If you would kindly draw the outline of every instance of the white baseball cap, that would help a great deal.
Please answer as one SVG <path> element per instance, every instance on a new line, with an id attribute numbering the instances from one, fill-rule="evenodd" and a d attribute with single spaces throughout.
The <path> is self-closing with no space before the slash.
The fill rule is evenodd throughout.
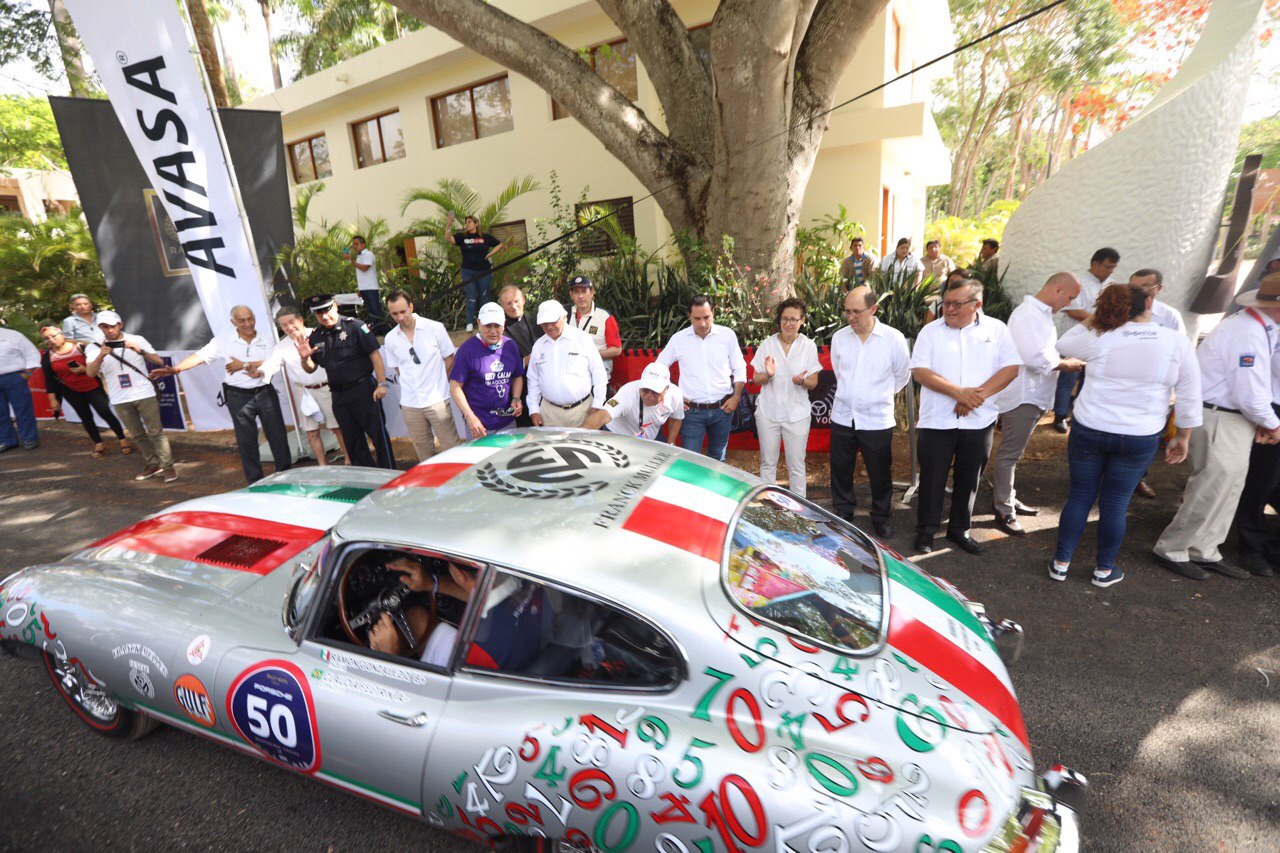
<path id="1" fill-rule="evenodd" d="M 567 313 L 563 305 L 556 301 L 552 300 L 542 302 L 539 306 L 536 320 L 537 324 L 554 323 L 567 316 Z"/>
<path id="2" fill-rule="evenodd" d="M 499 324 L 505 324 L 505 313 L 499 304 L 492 302 L 488 302 L 481 306 L 477 315 L 477 320 L 480 325 Z"/>
<path id="3" fill-rule="evenodd" d="M 670 372 L 668 367 L 660 362 L 653 362 L 643 369 L 639 382 L 641 388 L 658 393 L 664 392 L 670 386 Z"/>
<path id="4" fill-rule="evenodd" d="M 122 319 L 115 311 L 108 310 L 97 313 L 96 320 L 97 325 L 113 325 L 122 324 Z"/>

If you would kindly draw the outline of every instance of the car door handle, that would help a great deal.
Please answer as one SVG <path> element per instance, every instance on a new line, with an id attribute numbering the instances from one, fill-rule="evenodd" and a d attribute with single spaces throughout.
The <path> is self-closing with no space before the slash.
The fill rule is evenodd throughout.
<path id="1" fill-rule="evenodd" d="M 428 715 L 424 712 L 419 712 L 411 714 L 402 713 L 390 710 L 379 710 L 378 715 L 383 718 L 399 724 L 415 728 L 425 726 L 429 720 Z"/>

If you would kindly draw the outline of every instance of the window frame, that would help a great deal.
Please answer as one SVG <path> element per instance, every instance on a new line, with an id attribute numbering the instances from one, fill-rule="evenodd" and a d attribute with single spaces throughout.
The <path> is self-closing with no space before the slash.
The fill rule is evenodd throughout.
<path id="1" fill-rule="evenodd" d="M 579 215 L 581 210 L 591 207 L 601 207 L 616 203 L 627 212 L 624 220 L 622 212 L 618 216 L 619 222 L 625 222 L 629 226 L 625 230 L 632 239 L 636 239 L 634 215 L 634 196 L 628 196 L 585 201 L 581 203 L 575 203 L 574 210 L 575 221 L 581 222 Z M 590 258 L 609 257 L 617 252 L 617 246 L 606 245 L 603 250 L 596 250 L 595 241 L 607 242 L 607 236 L 584 232 L 579 244 L 581 256 Z"/>
<path id="2" fill-rule="evenodd" d="M 291 170 L 295 185 L 303 185 L 332 176 L 332 159 L 328 154 L 326 158 L 329 165 L 329 173 L 321 176 L 316 166 L 316 160 L 314 152 L 314 140 L 323 138 L 327 142 L 326 132 L 321 132 L 290 142 L 286 144 Z M 313 172 L 315 176 L 307 180 L 301 179 L 298 172 L 298 164 L 294 152 L 294 147 L 303 143 L 307 144 L 311 160 Z"/>
<path id="3" fill-rule="evenodd" d="M 586 64 L 595 73 L 599 74 L 597 63 L 597 51 L 605 47 L 614 47 L 631 41 L 625 36 L 620 36 L 614 39 L 593 44 L 582 49 L 589 59 Z M 562 108 L 553 97 L 551 103 L 552 122 L 574 117 Z M 633 102 L 639 98 L 639 78 L 637 70 L 636 81 L 637 98 Z M 637 64 L 640 58 L 635 53 L 635 49 L 633 45 L 631 49 Z"/>
<path id="4" fill-rule="evenodd" d="M 430 114 L 435 148 L 439 150 L 486 138 L 479 135 L 479 124 L 476 110 L 475 89 L 502 80 L 507 80 L 507 85 L 509 116 L 513 129 L 507 132 L 514 132 L 514 110 L 511 106 L 509 72 L 505 72 L 427 97 L 428 110 Z M 436 108 L 436 102 L 463 92 L 469 92 L 472 131 L 473 135 L 470 139 L 452 143 L 443 143 L 440 131 L 439 120 Z"/>
<path id="5" fill-rule="evenodd" d="M 398 157 L 388 158 L 386 150 L 386 140 L 380 120 L 390 115 L 400 115 L 400 107 L 396 107 L 349 122 L 349 125 L 355 158 L 357 170 L 373 167 L 397 160 L 406 158 L 407 154 L 402 123 L 400 128 L 401 136 L 401 145 L 405 152 Z M 378 121 L 378 141 L 382 156 L 382 159 L 362 165 L 358 141 L 356 135 L 356 127 Z"/>
<path id="6" fill-rule="evenodd" d="M 524 230 L 524 244 L 520 251 L 527 252 L 529 248 L 527 219 L 522 218 L 505 221 L 492 224 L 489 228 L 489 233 L 498 236 L 496 232 L 498 229 L 519 226 Z M 518 248 L 509 244 L 507 248 L 511 249 Z"/>

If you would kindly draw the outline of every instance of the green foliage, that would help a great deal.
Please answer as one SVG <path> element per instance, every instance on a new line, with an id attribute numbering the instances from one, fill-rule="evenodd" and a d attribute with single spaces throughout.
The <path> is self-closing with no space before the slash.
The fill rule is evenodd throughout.
<path id="1" fill-rule="evenodd" d="M 18 217 L 0 217 L 0 324 L 26 331 L 45 321 L 59 321 L 69 314 L 69 300 L 72 293 L 87 293 L 100 309 L 111 306 L 106 284 L 87 225 L 76 208 L 70 215 L 51 216 L 42 223 L 34 223 Z"/>
<path id="2" fill-rule="evenodd" d="M 59 134 L 48 101 L 44 98 L 9 95 L 0 97 L 0 166 L 6 166 L 37 169 L 66 168 L 66 161 Z"/>
<path id="3" fill-rule="evenodd" d="M 810 228 L 801 227 L 797 229 L 797 261 L 800 267 L 802 278 L 808 278 L 817 282 L 838 281 L 840 262 L 846 256 L 850 241 L 856 236 L 866 236 L 865 227 L 860 223 L 849 219 L 845 205 L 839 204 L 837 214 L 829 214 L 817 220 Z"/>
<path id="4" fill-rule="evenodd" d="M 55 60 L 58 50 L 50 22 L 50 13 L 45 9 L 32 8 L 32 3 L 10 0 L 0 0 L 0 67 L 26 59 L 33 62 L 37 71 L 48 79 L 55 76 Z"/>
<path id="5" fill-rule="evenodd" d="M 901 332 L 910 340 L 914 340 L 924 323 L 927 300 L 937 292 L 937 281 L 931 276 L 923 276 L 917 284 L 914 274 L 907 274 L 905 270 L 889 273 L 877 268 L 869 284 L 878 297 L 879 305 L 876 316 L 883 323 Z"/>
<path id="6" fill-rule="evenodd" d="M 413 17 L 400 15 L 394 6 L 380 0 L 295 0 L 294 5 L 302 25 L 299 31 L 276 38 L 276 43 L 282 54 L 293 57 L 299 64 L 299 77 L 307 76 L 394 40 L 405 33 L 422 28 L 424 24 Z"/>
<path id="7" fill-rule="evenodd" d="M 1008 272 L 1003 268 L 998 271 L 987 268 L 975 270 L 974 278 L 983 284 L 983 300 L 982 309 L 984 313 L 1006 323 L 1015 305 L 1012 299 L 1002 284 Z"/>
<path id="8" fill-rule="evenodd" d="M 1001 240 L 1005 226 L 1021 202 L 1014 200 L 1002 200 L 991 204 L 975 217 L 944 216 L 928 223 L 925 230 L 926 240 L 940 240 L 942 253 L 948 255 L 961 267 L 973 268 L 982 239 L 990 238 Z"/>
<path id="9" fill-rule="evenodd" d="M 1261 154 L 1263 158 L 1260 169 L 1280 168 L 1280 116 L 1273 116 L 1245 124 L 1241 131 L 1236 161 L 1232 174 L 1238 176 L 1242 170 L 1245 157 L 1250 154 Z"/>

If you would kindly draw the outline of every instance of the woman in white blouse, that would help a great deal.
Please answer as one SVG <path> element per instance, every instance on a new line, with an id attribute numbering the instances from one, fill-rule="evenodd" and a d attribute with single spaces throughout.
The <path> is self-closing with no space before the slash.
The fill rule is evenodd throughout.
<path id="1" fill-rule="evenodd" d="M 760 446 L 760 477 L 767 482 L 775 483 L 780 444 L 785 445 L 790 490 L 801 497 L 805 497 L 807 480 L 805 458 L 810 425 L 811 410 L 808 392 L 816 386 L 821 368 L 814 342 L 800 332 L 807 315 L 806 305 L 800 299 L 790 298 L 779 303 L 774 313 L 779 331 L 758 346 L 753 359 L 754 379 L 762 388 L 756 402 L 755 420 Z"/>
<path id="2" fill-rule="evenodd" d="M 1124 573 L 1114 562 L 1125 534 L 1127 509 L 1131 496 L 1157 450 L 1167 418 L 1171 390 L 1175 395 L 1175 424 L 1179 430 L 1166 449 L 1166 462 L 1179 463 L 1187 457 L 1190 430 L 1202 424 L 1200 367 L 1189 339 L 1151 321 L 1151 298 L 1142 288 L 1127 284 L 1112 284 L 1100 291 L 1093 316 L 1064 334 L 1056 346 L 1062 356 L 1087 362 L 1087 378 L 1076 401 L 1068 448 L 1070 492 L 1060 520 L 1056 552 L 1048 570 L 1052 579 L 1064 580 L 1095 499 L 1099 508 L 1097 556 L 1092 583 L 1103 588 L 1123 580 Z"/>

